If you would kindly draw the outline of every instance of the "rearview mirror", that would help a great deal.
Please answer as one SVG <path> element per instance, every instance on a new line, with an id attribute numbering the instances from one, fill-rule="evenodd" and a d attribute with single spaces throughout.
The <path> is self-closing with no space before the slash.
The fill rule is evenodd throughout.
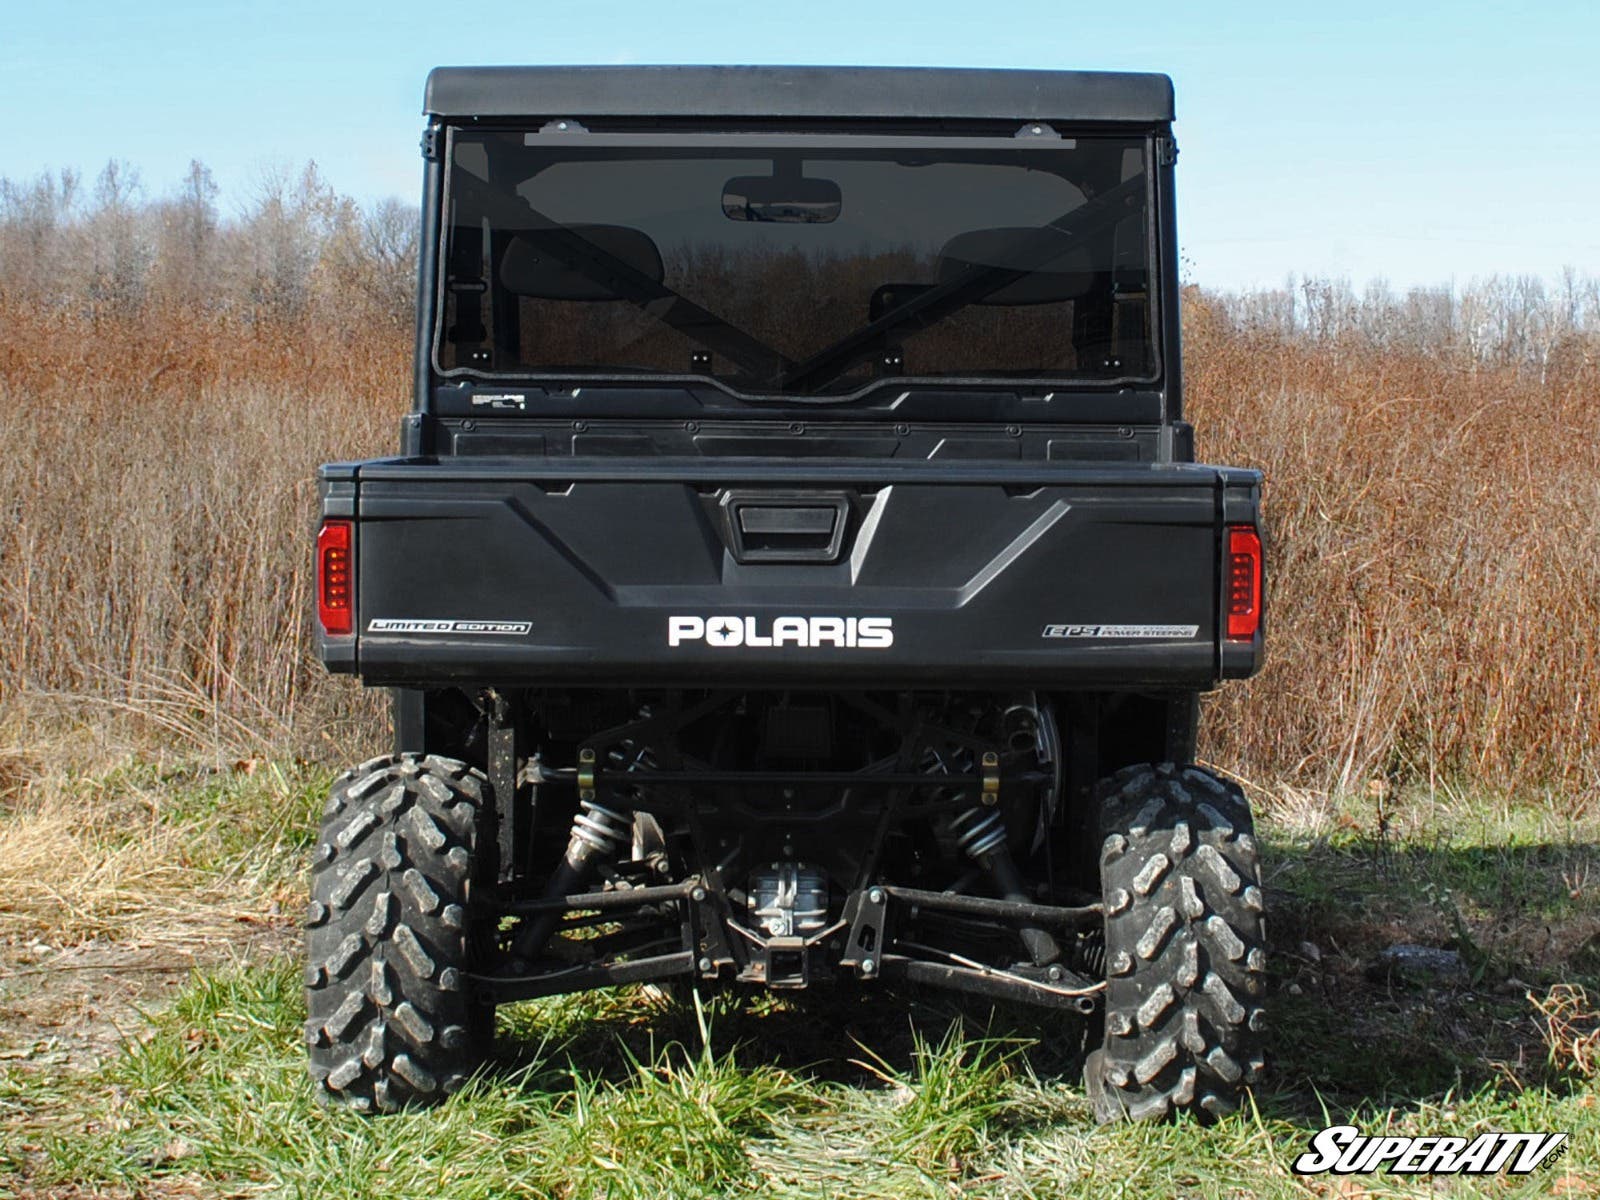
<path id="1" fill-rule="evenodd" d="M 730 179 L 724 186 L 722 205 L 725 216 L 731 220 L 796 223 L 827 223 L 836 220 L 841 210 L 842 199 L 839 186 L 833 180 L 795 176 L 746 176 Z"/>

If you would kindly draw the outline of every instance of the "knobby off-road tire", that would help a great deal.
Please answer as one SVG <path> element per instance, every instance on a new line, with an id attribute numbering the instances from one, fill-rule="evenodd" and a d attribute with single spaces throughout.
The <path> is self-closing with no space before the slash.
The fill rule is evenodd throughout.
<path id="1" fill-rule="evenodd" d="M 1239 788 L 1200 768 L 1165 765 L 1128 767 L 1101 785 L 1101 871 L 1106 933 L 1105 1041 L 1085 1065 L 1088 1091 L 1099 1121 L 1160 1118 L 1181 1110 L 1209 1120 L 1235 1110 L 1241 1089 L 1259 1076 L 1266 958 L 1259 868 L 1250 810 Z"/>
<path id="2" fill-rule="evenodd" d="M 308 1020 L 306 1030 L 311 1074 L 323 1096 L 362 1110 L 391 1111 L 413 1101 L 436 1101 L 461 1086 L 486 1051 L 493 1027 L 493 1007 L 471 997 L 467 982 L 475 941 L 470 917 L 478 814 L 488 789 L 484 776 L 464 763 L 440 757 L 407 754 L 368 762 L 336 780 L 321 824 L 306 924 Z"/>

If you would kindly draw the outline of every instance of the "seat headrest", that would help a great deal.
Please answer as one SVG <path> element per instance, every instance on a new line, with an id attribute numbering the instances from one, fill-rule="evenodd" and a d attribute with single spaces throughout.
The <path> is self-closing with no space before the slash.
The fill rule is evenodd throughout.
<path id="1" fill-rule="evenodd" d="M 975 267 L 1026 270 L 1031 273 L 975 301 L 985 305 L 1029 305 L 1066 301 L 1085 294 L 1091 288 L 1095 271 L 1090 249 L 1082 240 L 1047 226 L 1042 228 L 1010 227 L 979 229 L 957 235 L 945 244 L 938 259 L 938 277 L 941 284 L 950 282 Z"/>
<path id="2" fill-rule="evenodd" d="M 508 245 L 500 264 L 500 283 L 516 295 L 549 300 L 592 301 L 623 299 L 599 281 L 561 261 L 544 246 L 539 233 L 525 233 L 514 237 Z M 642 231 L 625 226 L 594 224 L 577 224 L 562 227 L 568 232 L 581 238 L 605 257 L 617 261 L 659 283 L 664 277 L 663 259 L 654 241 Z"/>

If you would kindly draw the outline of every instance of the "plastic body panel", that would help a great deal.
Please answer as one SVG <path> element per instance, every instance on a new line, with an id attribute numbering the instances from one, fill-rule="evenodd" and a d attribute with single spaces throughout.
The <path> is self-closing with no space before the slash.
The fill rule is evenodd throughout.
<path id="1" fill-rule="evenodd" d="M 473 118 L 521 115 L 788 118 L 808 117 L 1050 120 L 1158 123 L 1173 120 L 1173 88 L 1167 75 L 1140 73 L 934 68 L 687 66 L 632 66 L 510 67 L 440 67 L 429 74 L 423 108 L 430 115 Z"/>
<path id="2" fill-rule="evenodd" d="M 323 639 L 324 662 L 382 685 L 508 684 L 829 686 L 1120 687 L 1203 689 L 1256 668 L 1261 645 L 1224 643 L 1220 636 L 1220 541 L 1223 522 L 1256 512 L 1259 477 L 1253 472 L 1182 464 L 1106 465 L 1024 462 L 570 459 L 565 462 L 487 459 L 391 460 L 324 467 L 323 490 L 330 505 L 345 509 L 353 481 L 357 522 L 357 633 L 352 654 L 341 639 Z M 852 499 L 842 549 L 836 562 L 738 563 L 717 511 L 725 492 L 846 494 Z M 890 622 L 892 644 L 837 645 L 833 620 Z M 737 621 L 742 629 L 668 643 L 674 620 Z M 1166 626 L 1194 627 L 1191 636 L 1151 632 Z M 1137 634 L 1097 633 L 1112 624 Z"/>

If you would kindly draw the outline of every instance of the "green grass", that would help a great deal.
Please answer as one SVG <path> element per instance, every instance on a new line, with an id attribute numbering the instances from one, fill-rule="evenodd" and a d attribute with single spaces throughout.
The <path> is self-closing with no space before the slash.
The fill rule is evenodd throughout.
<path id="1" fill-rule="evenodd" d="M 1336 1179 L 1299 1180 L 1288 1169 L 1313 1130 L 1337 1121 L 1374 1133 L 1471 1134 L 1485 1129 L 1570 1132 L 1570 1150 L 1555 1169 L 1521 1181 L 1353 1179 L 1380 1194 L 1546 1195 L 1560 1178 L 1568 1195 L 1600 1195 L 1600 1093 L 1542 1040 L 1526 991 L 1568 981 L 1600 994 L 1594 942 L 1600 923 L 1600 826 L 1489 801 L 1469 812 L 1455 806 L 1377 827 L 1360 801 L 1331 807 L 1322 822 L 1263 818 L 1274 955 L 1268 1082 L 1244 1112 L 1218 1125 L 1095 1127 L 1077 1079 L 1088 1031 L 1061 1016 L 900 995 L 876 1005 L 870 992 L 667 999 L 640 989 L 566 997 L 504 1010 L 495 1060 L 442 1108 L 371 1119 L 317 1104 L 304 1070 L 299 965 L 290 958 L 199 972 L 110 1061 L 82 1074 L 0 1059 L 0 1195 L 101 1193 L 366 1197 L 821 1197 L 1294 1196 L 1335 1194 Z M 279 791 L 283 812 L 243 814 L 262 794 L 248 782 L 221 781 L 175 797 L 170 811 L 210 832 L 235 819 L 270 845 L 287 845 L 310 803 L 295 786 Z M 1390 987 L 1363 970 L 1374 951 L 1398 939 L 1469 948 L 1477 979 L 1462 989 Z"/>
<path id="2" fill-rule="evenodd" d="M 155 821 L 184 829 L 194 867 L 204 871 L 235 870 L 242 862 L 268 862 L 284 873 L 299 871 L 298 855 L 312 847 L 333 771 L 311 764 L 250 760 L 231 770 L 192 767 L 162 768 L 146 763 L 134 763 L 108 774 L 76 781 L 85 805 L 114 810 L 133 796 L 146 805 Z"/>
<path id="3" fill-rule="evenodd" d="M 1313 1095 L 1270 1091 L 1257 1098 L 1258 1108 L 1208 1130 L 1189 1124 L 1097 1129 L 1072 1081 L 1040 1079 L 1017 1042 L 973 1037 L 954 1023 L 936 1043 L 914 1033 L 871 1056 L 854 1082 L 787 1067 L 759 1040 L 724 1045 L 713 1014 L 708 1043 L 651 1040 L 696 1015 L 632 993 L 588 1001 L 583 1040 L 607 1040 L 607 1052 L 576 1056 L 571 1042 L 507 1040 L 503 1059 L 439 1109 L 371 1120 L 314 1102 L 297 1041 L 302 999 L 294 963 L 198 975 L 141 1039 L 95 1075 L 42 1081 L 17 1071 L 0 1075 L 0 1108 L 7 1116 L 0 1170 L 39 1189 L 68 1184 L 160 1195 L 161 1184 L 197 1187 L 202 1193 L 372 1197 L 688 1197 L 754 1195 L 832 1197 L 1305 1194 L 1286 1168 L 1312 1129 L 1324 1123 Z M 1569 1130 L 1574 1142 L 1562 1169 L 1600 1179 L 1600 1112 L 1590 1091 L 1567 1083 L 1526 1090 L 1490 1083 L 1465 1091 L 1431 1087 L 1406 1102 L 1328 1106 L 1331 1116 L 1377 1131 Z M 774 1036 L 790 1036 L 816 1013 L 742 1014 L 747 1029 L 775 1020 Z M 568 1000 L 551 1003 L 550 1029 L 562 1029 Z M 527 1006 L 514 1023 L 526 1030 L 544 1006 Z"/>

